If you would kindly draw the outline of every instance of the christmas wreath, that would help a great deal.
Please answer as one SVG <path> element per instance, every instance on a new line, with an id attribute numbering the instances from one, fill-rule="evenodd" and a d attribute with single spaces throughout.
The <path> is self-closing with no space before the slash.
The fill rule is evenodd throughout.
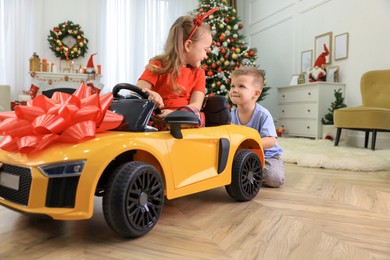
<path id="1" fill-rule="evenodd" d="M 51 47 L 50 48 L 55 54 L 56 56 L 66 60 L 71 59 L 75 59 L 81 56 L 83 57 L 87 51 L 88 47 L 87 45 L 88 39 L 84 37 L 84 33 L 81 29 L 80 25 L 74 23 L 70 21 L 59 23 L 58 27 L 54 27 L 50 32 L 48 39 Z"/>

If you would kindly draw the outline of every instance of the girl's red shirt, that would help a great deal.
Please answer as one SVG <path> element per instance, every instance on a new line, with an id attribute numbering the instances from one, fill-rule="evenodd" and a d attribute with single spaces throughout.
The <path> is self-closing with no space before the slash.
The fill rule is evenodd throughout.
<path id="1" fill-rule="evenodd" d="M 176 80 L 177 86 L 179 86 L 183 91 L 179 93 L 174 90 L 170 80 L 170 73 L 162 74 L 158 74 L 151 71 L 147 67 L 139 79 L 140 80 L 144 80 L 148 82 L 152 85 L 152 90 L 160 94 L 163 100 L 165 109 L 170 109 L 174 110 L 180 107 L 188 105 L 193 91 L 200 91 L 204 94 L 206 90 L 205 88 L 206 82 L 205 71 L 201 68 L 188 68 L 183 66 L 181 69 L 180 74 Z M 155 60 L 149 63 L 153 65 L 161 66 L 161 62 Z"/>

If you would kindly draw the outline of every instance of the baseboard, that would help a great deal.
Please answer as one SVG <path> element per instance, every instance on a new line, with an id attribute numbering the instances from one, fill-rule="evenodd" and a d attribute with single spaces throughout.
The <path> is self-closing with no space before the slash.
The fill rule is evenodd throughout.
<path id="1" fill-rule="evenodd" d="M 358 131 L 347 130 L 343 129 L 342 131 L 347 131 L 348 139 L 348 144 L 349 146 L 358 147 L 364 147 L 364 141 L 365 137 L 364 132 Z M 390 133 L 384 132 L 378 132 L 377 134 L 376 141 L 376 145 L 375 149 L 377 150 L 390 149 Z M 371 148 L 372 134 L 370 134 L 368 146 L 368 148 Z"/>

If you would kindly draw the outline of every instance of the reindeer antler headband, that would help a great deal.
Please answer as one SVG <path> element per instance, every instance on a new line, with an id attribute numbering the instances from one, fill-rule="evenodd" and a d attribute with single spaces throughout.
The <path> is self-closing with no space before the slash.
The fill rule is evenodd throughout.
<path id="1" fill-rule="evenodd" d="M 187 40 L 191 39 L 191 38 L 194 34 L 198 27 L 201 26 L 205 18 L 206 18 L 213 13 L 219 9 L 220 8 L 216 7 L 208 11 L 207 13 L 203 14 L 198 14 L 194 22 L 194 27 L 191 32 L 187 39 Z"/>

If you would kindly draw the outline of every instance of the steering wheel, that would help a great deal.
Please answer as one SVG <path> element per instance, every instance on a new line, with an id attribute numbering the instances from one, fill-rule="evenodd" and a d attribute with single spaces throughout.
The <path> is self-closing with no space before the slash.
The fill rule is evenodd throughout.
<path id="1" fill-rule="evenodd" d="M 123 89 L 129 90 L 136 93 L 139 96 L 144 99 L 148 99 L 149 95 L 149 93 L 147 92 L 143 92 L 141 88 L 137 86 L 127 83 L 120 83 L 116 85 L 115 85 L 112 91 L 113 97 L 119 99 L 124 99 L 125 97 L 119 94 L 119 91 Z M 161 110 L 159 108 L 155 108 L 154 111 L 157 114 L 161 114 Z"/>

